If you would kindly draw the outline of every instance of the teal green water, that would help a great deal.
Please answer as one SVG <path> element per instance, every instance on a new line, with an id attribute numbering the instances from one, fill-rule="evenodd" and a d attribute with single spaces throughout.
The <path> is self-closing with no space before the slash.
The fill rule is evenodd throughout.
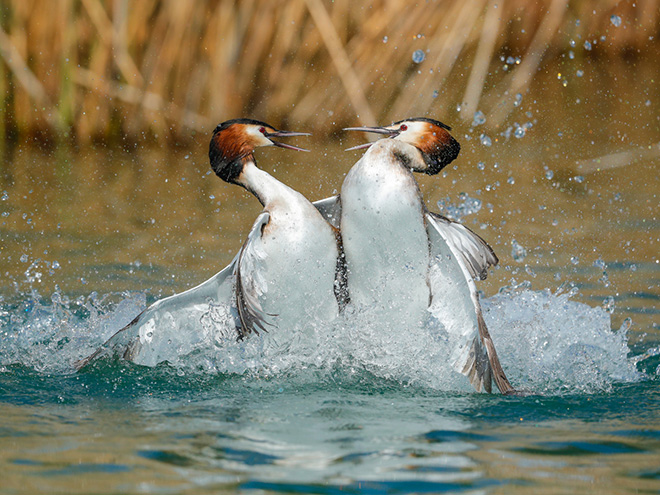
<path id="1" fill-rule="evenodd" d="M 2 421 L 0 435 L 4 493 L 417 493 L 529 493 L 530 489 L 550 493 L 658 493 L 660 474 L 657 461 L 660 455 L 660 395 L 656 381 L 617 385 L 607 392 L 583 395 L 508 397 L 434 391 L 424 387 L 407 387 L 363 373 L 349 376 L 341 369 L 317 381 L 288 376 L 269 379 L 226 375 L 185 378 L 168 368 L 141 369 L 134 366 L 105 363 L 76 376 L 48 376 L 16 365 L 4 370 L 0 384 Z"/>

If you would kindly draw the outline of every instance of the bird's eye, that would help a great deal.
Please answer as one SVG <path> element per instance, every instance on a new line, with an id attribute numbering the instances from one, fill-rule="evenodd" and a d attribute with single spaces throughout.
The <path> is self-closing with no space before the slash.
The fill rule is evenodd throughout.
<path id="1" fill-rule="evenodd" d="M 265 127 L 261 127 L 259 128 L 259 132 L 261 132 L 263 134 L 267 133 L 266 132 L 266 131 Z"/>
<path id="2" fill-rule="evenodd" d="M 404 124 L 403 123 L 400 127 L 400 131 L 406 131 L 408 128 L 408 126 Z"/>

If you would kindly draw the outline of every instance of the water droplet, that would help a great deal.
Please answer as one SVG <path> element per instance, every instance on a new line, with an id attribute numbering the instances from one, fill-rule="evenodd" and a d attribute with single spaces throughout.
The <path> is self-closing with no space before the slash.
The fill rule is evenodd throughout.
<path id="1" fill-rule="evenodd" d="M 614 297 L 610 296 L 607 296 L 603 301 L 602 305 L 604 309 L 610 313 L 614 312 L 615 302 Z"/>
<path id="2" fill-rule="evenodd" d="M 577 70 L 576 72 L 576 76 L 578 77 L 582 77 L 584 74 L 585 73 L 581 70 Z"/>
<path id="3" fill-rule="evenodd" d="M 593 264 L 593 266 L 602 270 L 603 270 L 606 268 L 606 264 L 602 258 L 598 258 Z"/>
<path id="4" fill-rule="evenodd" d="M 511 185 L 515 184 L 515 180 L 513 176 L 509 176 L 507 180 L 507 183 Z"/>
<path id="5" fill-rule="evenodd" d="M 478 162 L 477 167 L 480 170 L 485 170 L 485 163 L 483 162 Z"/>
<path id="6" fill-rule="evenodd" d="M 517 93 L 515 96 L 514 105 L 516 107 L 518 107 L 521 103 L 523 98 L 521 93 Z"/>
<path id="7" fill-rule="evenodd" d="M 413 52 L 412 57 L 413 62 L 417 63 L 421 63 L 425 58 L 425 54 L 423 50 L 419 49 Z"/>
<path id="8" fill-rule="evenodd" d="M 519 139 L 520 138 L 524 137 L 526 132 L 526 128 L 523 126 L 516 126 L 516 128 L 514 132 L 514 136 Z"/>
<path id="9" fill-rule="evenodd" d="M 432 97 L 435 98 L 437 98 L 439 95 L 439 91 L 437 90 L 436 89 L 433 93 Z"/>
<path id="10" fill-rule="evenodd" d="M 486 118 L 483 112 L 479 110 L 477 110 L 474 114 L 472 125 L 473 127 L 481 125 L 485 123 L 486 122 Z"/>
<path id="11" fill-rule="evenodd" d="M 60 265 L 58 261 L 53 261 L 52 264 L 52 269 L 59 269 L 60 267 Z"/>
<path id="12" fill-rule="evenodd" d="M 583 183 L 585 179 L 583 176 L 576 176 L 573 178 L 576 183 Z"/>
<path id="13" fill-rule="evenodd" d="M 610 21 L 615 27 L 619 27 L 621 25 L 622 21 L 621 17 L 617 15 L 613 15 L 610 17 Z"/>
<path id="14" fill-rule="evenodd" d="M 480 137 L 480 141 L 482 145 L 489 147 L 492 145 L 492 141 L 490 137 L 485 134 L 482 134 Z"/>
<path id="15" fill-rule="evenodd" d="M 511 242 L 512 249 L 511 254 L 512 258 L 517 262 L 522 262 L 527 255 L 527 250 L 514 239 Z"/>
<path id="16" fill-rule="evenodd" d="M 573 256 L 570 258 L 570 262 L 574 265 L 578 265 L 579 263 L 579 257 L 575 256 Z"/>
<path id="17" fill-rule="evenodd" d="M 8 195 L 7 191 L 3 191 L 2 195 L 0 199 L 3 201 L 7 201 L 9 199 L 9 195 Z"/>
<path id="18" fill-rule="evenodd" d="M 589 41 L 585 41 L 584 44 L 584 46 L 585 50 L 590 51 L 592 49 L 592 45 Z"/>
<path id="19" fill-rule="evenodd" d="M 20 261 L 24 263 L 26 263 L 28 260 L 28 256 L 27 254 L 23 254 L 20 258 Z"/>
<path id="20" fill-rule="evenodd" d="M 545 175 L 546 179 L 551 180 L 553 178 L 554 174 L 555 173 L 551 170 L 547 170 L 545 173 Z"/>
<path id="21" fill-rule="evenodd" d="M 383 43 L 387 43 L 388 41 L 388 36 L 384 36 L 382 40 Z"/>
<path id="22" fill-rule="evenodd" d="M 568 53 L 569 59 L 573 60 L 575 56 L 573 51 L 571 50 L 570 49 Z"/>

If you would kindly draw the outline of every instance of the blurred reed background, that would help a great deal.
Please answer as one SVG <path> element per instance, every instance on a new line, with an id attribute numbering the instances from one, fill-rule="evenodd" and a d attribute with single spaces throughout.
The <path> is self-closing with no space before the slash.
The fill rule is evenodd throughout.
<path id="1" fill-rule="evenodd" d="M 575 56 L 628 59 L 659 51 L 660 1 L 510 0 L 441 0 L 413 3 L 403 0 L 360 2 L 353 0 L 293 0 L 289 1 L 243 0 L 139 0 L 3 0 L 0 9 L 0 134 L 4 144 L 33 137 L 77 143 L 123 139 L 128 142 L 187 143 L 196 132 L 209 132 L 218 121 L 246 115 L 277 125 L 324 133 L 349 124 L 386 124 L 403 117 L 430 115 L 440 118 L 461 104 L 461 118 L 471 121 L 477 108 L 489 115 L 488 126 L 500 126 L 505 120 L 516 93 L 524 92 L 543 65 L 575 49 Z"/>

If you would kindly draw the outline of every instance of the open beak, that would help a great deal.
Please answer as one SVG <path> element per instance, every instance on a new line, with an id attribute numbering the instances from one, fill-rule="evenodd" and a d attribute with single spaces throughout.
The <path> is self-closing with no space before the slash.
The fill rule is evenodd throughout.
<path id="1" fill-rule="evenodd" d="M 304 136 L 308 136 L 312 134 L 308 133 L 297 132 L 283 131 L 275 131 L 273 132 L 264 133 L 264 136 L 268 138 L 272 142 L 274 146 L 292 150 L 309 152 L 309 150 L 276 141 L 273 140 L 272 137 L 281 137 Z"/>
<path id="2" fill-rule="evenodd" d="M 399 131 L 394 129 L 390 129 L 385 127 L 372 127 L 365 126 L 361 127 L 352 127 L 342 129 L 348 131 L 357 131 L 368 132 L 387 135 L 388 137 L 392 138 L 398 135 Z M 347 149 L 344 151 L 349 151 L 368 148 L 374 143 L 372 142 L 359 145 Z"/>

